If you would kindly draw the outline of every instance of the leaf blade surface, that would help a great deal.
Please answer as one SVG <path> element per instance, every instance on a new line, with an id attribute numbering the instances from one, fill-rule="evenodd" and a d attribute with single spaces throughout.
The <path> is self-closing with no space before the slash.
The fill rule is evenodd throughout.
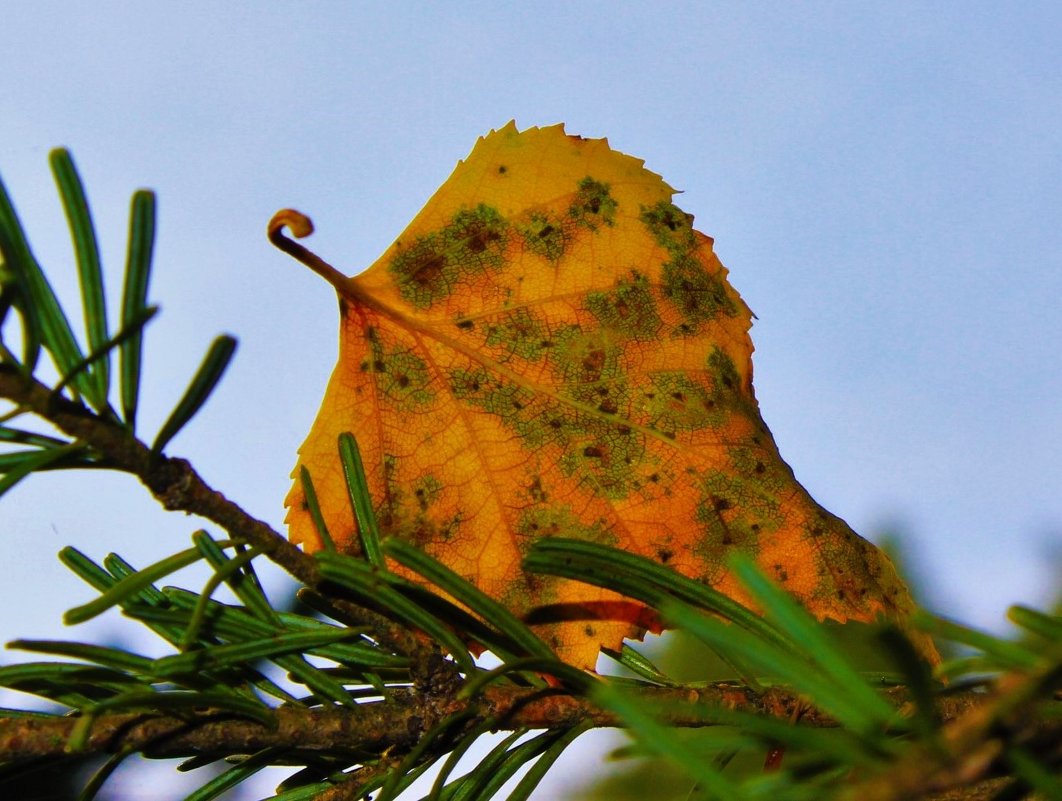
<path id="1" fill-rule="evenodd" d="M 348 430 L 358 439 L 381 533 L 413 542 L 533 625 L 557 652 L 576 666 L 593 667 L 600 645 L 618 649 L 621 639 L 657 625 L 644 606 L 610 592 L 556 577 L 528 576 L 519 566 L 531 543 L 544 536 L 567 536 L 621 548 L 656 560 L 748 604 L 751 599 L 726 566 L 732 551 L 745 552 L 819 618 L 870 620 L 882 613 L 903 620 L 914 606 L 887 557 L 816 503 L 796 481 L 759 414 L 752 386 L 751 312 L 730 284 L 710 238 L 693 229 L 691 217 L 673 204 L 674 190 L 639 160 L 611 150 L 606 141 L 568 136 L 560 126 L 518 131 L 513 123 L 484 137 L 393 245 L 364 274 L 336 281 L 342 318 L 339 359 L 313 429 L 300 450 L 295 475 L 305 466 L 312 474 L 322 515 L 338 548 L 358 552 L 360 544 L 335 443 Z M 321 547 L 298 480 L 287 498 L 290 537 L 311 550 Z"/>

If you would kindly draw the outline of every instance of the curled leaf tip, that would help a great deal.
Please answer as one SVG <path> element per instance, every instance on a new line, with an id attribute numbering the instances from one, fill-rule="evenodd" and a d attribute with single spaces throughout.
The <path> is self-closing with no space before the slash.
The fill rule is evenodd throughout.
<path id="1" fill-rule="evenodd" d="M 310 235 L 314 232 L 314 227 L 311 219 L 297 210 L 291 209 L 282 209 L 273 215 L 268 225 L 268 234 L 271 241 L 281 247 L 277 240 L 283 239 L 282 228 L 288 227 L 294 237 L 300 239 Z"/>
<path id="2" fill-rule="evenodd" d="M 314 227 L 311 219 L 302 213 L 292 209 L 283 209 L 274 214 L 267 227 L 268 238 L 273 245 L 305 265 L 324 278 L 337 289 L 344 287 L 349 281 L 345 275 L 307 248 L 284 235 L 283 228 L 288 228 L 296 239 L 305 238 L 314 232 Z"/>

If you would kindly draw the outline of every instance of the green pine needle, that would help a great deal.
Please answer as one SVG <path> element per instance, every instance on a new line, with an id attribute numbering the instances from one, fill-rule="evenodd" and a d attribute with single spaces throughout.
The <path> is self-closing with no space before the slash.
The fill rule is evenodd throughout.
<path id="1" fill-rule="evenodd" d="M 113 586 L 93 601 L 67 611 L 62 618 L 67 625 L 74 625 L 91 619 L 126 600 L 154 582 L 201 559 L 202 555 L 197 549 L 191 548 L 180 552 L 157 562 Z"/>
<path id="2" fill-rule="evenodd" d="M 107 399 L 109 392 L 109 360 L 103 357 L 110 351 L 103 348 L 109 340 L 103 278 L 97 241 L 84 189 L 71 156 L 66 149 L 55 149 L 50 154 L 50 160 L 68 222 L 75 251 L 88 346 L 91 353 L 101 353 L 101 358 L 94 359 L 89 363 L 87 381 L 93 386 L 90 399 L 97 410 L 103 413 L 107 407 Z M 74 369 L 64 370 L 64 376 L 72 375 Z"/>
<path id="3" fill-rule="evenodd" d="M 134 193 L 131 204 L 129 238 L 121 308 L 121 323 L 124 328 L 140 317 L 145 309 L 154 241 L 156 199 L 152 192 L 141 190 Z M 140 384 L 143 334 L 139 331 L 122 343 L 120 349 L 120 393 L 123 419 L 131 431 L 135 429 Z"/>
<path id="4" fill-rule="evenodd" d="M 232 336 L 220 336 L 214 340 L 208 352 L 181 399 L 158 433 L 151 447 L 152 454 L 160 454 L 173 437 L 184 427 L 201 408 L 220 380 L 229 364 L 237 346 L 237 341 Z"/>
<path id="5" fill-rule="evenodd" d="M 364 467 L 356 440 L 348 431 L 339 436 L 339 451 L 350 498 L 366 558 L 372 564 L 381 569 L 386 569 L 386 563 L 381 548 L 381 538 L 368 487 Z"/>

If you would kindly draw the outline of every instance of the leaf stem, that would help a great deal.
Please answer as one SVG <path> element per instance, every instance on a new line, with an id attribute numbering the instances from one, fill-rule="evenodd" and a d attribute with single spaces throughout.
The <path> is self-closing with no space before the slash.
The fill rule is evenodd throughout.
<path id="1" fill-rule="evenodd" d="M 274 214 L 267 226 L 268 238 L 272 244 L 321 276 L 339 292 L 350 292 L 350 278 L 307 248 L 284 235 L 283 228 L 288 228 L 293 236 L 299 240 L 314 233 L 314 225 L 309 217 L 293 209 L 282 209 Z"/>

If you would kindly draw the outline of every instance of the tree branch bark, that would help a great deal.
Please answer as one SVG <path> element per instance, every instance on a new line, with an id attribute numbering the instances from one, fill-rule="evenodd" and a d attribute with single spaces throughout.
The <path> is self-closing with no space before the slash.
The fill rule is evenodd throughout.
<path id="1" fill-rule="evenodd" d="M 395 690 L 391 701 L 362 703 L 356 711 L 346 708 L 312 709 L 293 706 L 278 707 L 274 728 L 258 722 L 235 719 L 228 713 L 206 710 L 188 718 L 148 712 L 107 714 L 95 719 L 84 753 L 117 753 L 128 748 L 156 758 L 244 754 L 271 747 L 288 747 L 306 751 L 346 751 L 369 754 L 411 747 L 432 727 L 450 715 L 472 710 L 480 721 L 489 715 L 498 720 L 498 730 L 567 728 L 587 721 L 596 727 L 622 727 L 622 720 L 587 701 L 556 690 L 545 691 L 497 686 L 468 701 L 446 698 L 427 700 L 415 690 Z M 801 709 L 800 726 L 835 727 L 836 721 L 806 704 L 798 695 L 774 687 L 761 693 L 739 686 L 713 686 L 702 688 L 644 688 L 637 691 L 640 699 L 661 710 L 664 723 L 677 727 L 700 727 L 713 724 L 707 704 L 790 720 L 794 709 Z M 17 761 L 69 755 L 66 744 L 79 718 L 70 716 L 50 718 L 0 718 L 0 758 Z M 944 721 L 956 720 L 977 708 L 985 694 L 971 691 L 939 699 L 938 712 Z M 884 693 L 897 707 L 910 702 L 903 688 L 890 688 Z"/>

